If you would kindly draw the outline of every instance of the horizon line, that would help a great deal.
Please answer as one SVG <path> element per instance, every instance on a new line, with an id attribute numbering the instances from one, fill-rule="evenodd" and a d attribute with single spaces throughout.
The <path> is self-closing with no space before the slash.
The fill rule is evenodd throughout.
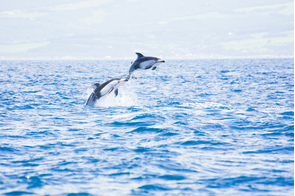
<path id="1" fill-rule="evenodd" d="M 161 54 L 160 58 L 167 60 L 167 59 L 172 60 L 204 60 L 209 59 L 207 60 L 212 60 L 217 59 L 215 60 L 228 59 L 276 59 L 293 58 L 294 60 L 294 55 L 269 55 L 249 56 L 202 56 L 196 57 L 198 56 L 193 57 L 189 57 L 185 56 L 181 57 L 170 56 L 164 57 Z M 89 57 L 85 57 L 85 58 L 69 56 L 61 57 L 34 57 L 29 57 L 23 58 L 19 57 L 13 58 L 15 57 L 6 57 L 0 56 L 0 60 L 27 60 L 133 60 L 136 58 L 129 57 L 117 58 L 113 58 L 109 56 L 103 57 L 104 58 Z"/>

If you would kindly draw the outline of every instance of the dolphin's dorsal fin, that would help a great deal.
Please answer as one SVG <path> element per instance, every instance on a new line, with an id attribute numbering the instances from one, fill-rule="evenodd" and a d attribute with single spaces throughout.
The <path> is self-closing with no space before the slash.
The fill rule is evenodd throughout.
<path id="1" fill-rule="evenodd" d="M 140 53 L 136 52 L 136 53 L 138 57 L 139 58 L 141 58 L 145 56 Z"/>
<path id="2" fill-rule="evenodd" d="M 92 84 L 90 88 L 92 88 L 94 92 L 100 85 L 99 83 L 94 83 L 93 86 Z"/>
<path id="3" fill-rule="evenodd" d="M 100 86 L 100 84 L 99 83 L 95 83 L 91 86 L 95 88 L 96 88 Z"/>

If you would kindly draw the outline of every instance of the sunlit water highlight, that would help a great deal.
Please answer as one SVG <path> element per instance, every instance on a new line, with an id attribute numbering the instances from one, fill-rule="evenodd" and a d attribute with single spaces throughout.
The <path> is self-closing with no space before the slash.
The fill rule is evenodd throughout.
<path id="1" fill-rule="evenodd" d="M 0 195 L 239 195 L 294 195 L 294 66 L 293 59 L 241 60 L 169 60 L 165 63 L 154 71 L 143 71 L 135 74 L 137 78 L 121 86 L 117 98 L 112 97 L 94 106 L 85 106 L 90 86 L 96 82 L 102 83 L 110 79 L 127 76 L 130 62 L 126 61 L 1 61 L 0 80 Z"/>

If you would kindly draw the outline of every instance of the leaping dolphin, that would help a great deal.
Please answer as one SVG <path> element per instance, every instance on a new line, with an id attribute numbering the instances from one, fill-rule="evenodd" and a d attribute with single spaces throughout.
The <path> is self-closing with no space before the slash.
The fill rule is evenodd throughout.
<path id="1" fill-rule="evenodd" d="M 149 69 L 155 70 L 157 66 L 161 64 L 161 63 L 165 63 L 165 61 L 160 59 L 161 58 L 155 57 L 145 56 L 140 53 L 137 52 L 136 55 L 137 55 L 137 59 L 133 62 L 129 70 L 129 76 L 126 78 L 128 79 L 130 78 L 134 71 L 140 70 L 144 70 Z"/>
<path id="2" fill-rule="evenodd" d="M 86 102 L 86 105 L 94 105 L 96 101 L 103 97 L 104 97 L 114 92 L 117 97 L 118 93 L 118 87 L 128 81 L 127 79 L 114 78 L 100 85 L 99 83 L 96 83 L 92 85 L 93 91 L 90 95 Z"/>

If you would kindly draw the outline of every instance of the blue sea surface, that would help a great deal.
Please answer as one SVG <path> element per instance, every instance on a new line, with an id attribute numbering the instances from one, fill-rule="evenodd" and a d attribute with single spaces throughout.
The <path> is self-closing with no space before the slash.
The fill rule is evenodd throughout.
<path id="1" fill-rule="evenodd" d="M 72 196 L 85 195 L 281 195 L 290 196 L 294 194 L 294 59 L 195 60 L 173 60 L 165 59 L 166 63 L 161 65 L 155 70 L 142 71 L 135 73 L 136 79 L 131 80 L 120 87 L 118 98 L 110 97 L 106 102 L 93 106 L 86 106 L 85 103 L 90 91 L 89 87 L 96 82 L 102 83 L 113 78 L 127 77 L 130 64 L 128 60 L 58 61 L 0 61 L 0 195 L 67 195 Z"/>

